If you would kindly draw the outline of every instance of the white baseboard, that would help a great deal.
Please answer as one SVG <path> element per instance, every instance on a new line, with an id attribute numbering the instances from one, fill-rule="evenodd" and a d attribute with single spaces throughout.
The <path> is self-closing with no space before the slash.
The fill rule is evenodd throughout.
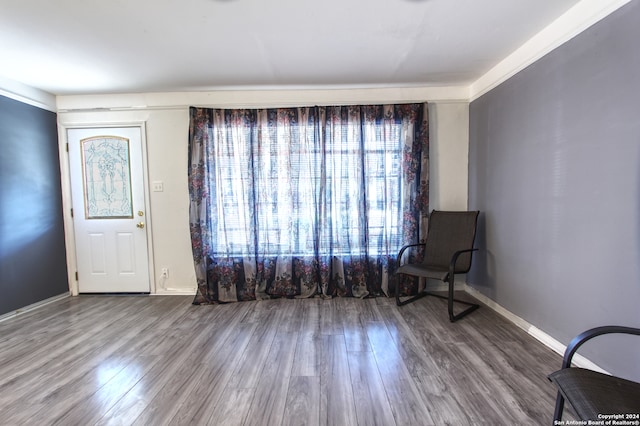
<path id="1" fill-rule="evenodd" d="M 164 289 L 159 289 L 154 293 L 150 295 L 155 296 L 153 295 L 161 296 L 170 295 L 191 296 L 195 296 L 196 292 L 195 288 L 191 289 L 179 288 L 180 289 L 168 288 L 162 288 Z"/>
<path id="2" fill-rule="evenodd" d="M 566 346 L 548 334 L 534 326 L 518 316 L 509 311 L 472 287 L 464 283 L 464 291 L 478 300 L 523 330 L 549 348 L 560 355 L 564 355 Z M 579 367 L 594 370 L 606 374 L 611 374 L 580 354 L 575 354 L 573 358 L 573 365 Z M 561 367 L 558 364 L 558 369 Z"/>
<path id="3" fill-rule="evenodd" d="M 2 315 L 0 315 L 0 322 L 1 322 L 33 310 L 37 309 L 46 305 L 65 298 L 70 297 L 69 291 L 60 295 L 49 298 L 41 301 L 16 310 Z"/>

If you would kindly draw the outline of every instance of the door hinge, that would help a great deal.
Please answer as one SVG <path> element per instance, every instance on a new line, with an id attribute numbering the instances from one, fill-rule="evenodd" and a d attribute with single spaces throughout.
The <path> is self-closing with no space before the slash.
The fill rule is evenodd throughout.
<path id="1" fill-rule="evenodd" d="M 76 270 L 75 275 L 75 280 L 78 281 L 79 280 L 78 273 Z"/>
<path id="2" fill-rule="evenodd" d="M 73 219 L 74 215 L 73 208 L 69 209 L 71 210 L 71 216 Z"/>
<path id="3" fill-rule="evenodd" d="M 68 154 L 69 150 L 69 143 L 66 143 L 66 151 Z"/>

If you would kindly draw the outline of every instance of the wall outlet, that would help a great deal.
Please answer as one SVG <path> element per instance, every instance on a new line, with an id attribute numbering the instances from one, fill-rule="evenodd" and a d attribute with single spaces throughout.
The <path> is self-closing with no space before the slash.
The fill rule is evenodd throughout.
<path id="1" fill-rule="evenodd" d="M 168 268 L 162 268 L 161 271 L 161 277 L 164 278 L 168 278 L 169 276 L 169 272 Z"/>

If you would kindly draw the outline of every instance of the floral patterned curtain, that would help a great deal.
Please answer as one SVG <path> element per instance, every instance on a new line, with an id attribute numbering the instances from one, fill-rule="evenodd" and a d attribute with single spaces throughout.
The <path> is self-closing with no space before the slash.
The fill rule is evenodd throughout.
<path id="1" fill-rule="evenodd" d="M 217 303 L 278 297 L 346 296 L 363 297 L 392 293 L 398 284 L 403 294 L 415 291 L 414 281 L 396 283 L 393 275 L 397 253 L 402 245 L 419 241 L 420 221 L 428 210 L 428 132 L 426 103 L 397 105 L 307 107 L 280 109 L 190 109 L 189 154 L 190 227 L 198 289 L 193 303 Z"/>

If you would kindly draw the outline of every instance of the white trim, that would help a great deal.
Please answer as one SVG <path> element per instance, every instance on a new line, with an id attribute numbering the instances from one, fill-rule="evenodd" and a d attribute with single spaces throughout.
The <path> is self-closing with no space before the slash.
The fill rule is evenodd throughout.
<path id="1" fill-rule="evenodd" d="M 53 112 L 56 112 L 56 99 L 55 95 L 49 93 L 26 85 L 22 83 L 0 76 L 0 95 L 33 106 Z"/>
<path id="2" fill-rule="evenodd" d="M 70 297 L 69 292 L 56 296 L 54 296 L 27 306 L 5 314 L 0 315 L 0 322 L 10 319 L 42 307 L 51 303 Z"/>
<path id="3" fill-rule="evenodd" d="M 558 354 L 563 355 L 566 349 L 566 346 L 554 338 L 503 307 L 477 290 L 465 283 L 464 291 L 480 301 L 482 303 L 502 316 L 506 319 L 525 331 L 537 340 Z M 611 374 L 580 354 L 575 354 L 573 358 L 573 365 L 579 367 L 594 370 L 606 374 Z M 558 364 L 558 369 L 561 367 Z"/>
<path id="4" fill-rule="evenodd" d="M 151 186 L 149 176 L 147 141 L 146 128 L 147 123 L 146 120 L 135 124 L 140 128 L 142 149 L 143 185 L 144 190 L 145 218 L 146 225 L 148 268 L 148 274 L 150 282 L 150 293 L 154 294 L 157 290 L 155 274 L 155 264 L 153 238 L 153 227 L 151 207 L 150 192 Z"/>
<path id="5" fill-rule="evenodd" d="M 195 296 L 197 291 L 195 288 L 191 289 L 186 289 L 182 288 L 178 289 L 168 288 L 163 288 L 151 295 L 160 296 Z"/>
<path id="6" fill-rule="evenodd" d="M 397 87 L 357 89 L 309 90 L 221 90 L 205 92 L 188 92 L 154 93 L 94 95 L 57 96 L 58 112 L 125 111 L 141 111 L 165 109 L 186 109 L 190 106 L 225 108 L 255 108 L 308 106 L 319 105 L 344 105 L 358 103 L 368 104 L 383 103 L 434 102 L 442 101 L 455 102 L 467 102 L 469 95 L 469 86 L 453 86 L 449 87 Z"/>
<path id="7" fill-rule="evenodd" d="M 485 74 L 469 86 L 470 101 L 475 100 L 539 59 L 545 55 L 593 25 L 632 0 L 582 0 L 500 62 Z"/>
<path id="8" fill-rule="evenodd" d="M 69 158 L 67 150 L 67 127 L 60 122 L 60 116 L 58 116 L 58 144 L 60 171 L 63 215 L 63 220 L 65 239 L 65 245 L 67 269 L 69 291 L 72 297 L 79 294 L 78 287 L 78 283 L 75 278 L 77 267 L 75 245 L 75 234 L 73 220 L 71 215 L 72 207 L 71 185 L 69 163 Z"/>

